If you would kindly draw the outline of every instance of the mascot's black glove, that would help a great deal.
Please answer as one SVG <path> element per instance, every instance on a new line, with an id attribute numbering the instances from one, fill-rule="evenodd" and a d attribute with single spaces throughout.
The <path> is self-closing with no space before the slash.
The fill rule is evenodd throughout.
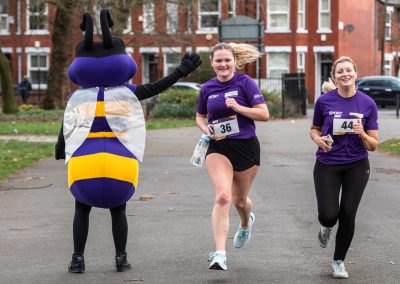
<path id="1" fill-rule="evenodd" d="M 195 53 L 191 53 L 190 56 L 187 52 L 182 59 L 180 65 L 176 68 L 182 73 L 184 78 L 186 76 L 200 66 L 202 63 L 202 61 L 199 55 Z"/>

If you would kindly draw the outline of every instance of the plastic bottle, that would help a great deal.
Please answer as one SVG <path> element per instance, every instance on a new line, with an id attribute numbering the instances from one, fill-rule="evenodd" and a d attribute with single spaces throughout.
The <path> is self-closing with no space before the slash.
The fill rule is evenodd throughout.
<path id="1" fill-rule="evenodd" d="M 190 162 L 194 165 L 200 167 L 201 167 L 204 161 L 205 157 L 209 144 L 210 139 L 209 135 L 203 134 L 202 134 L 195 148 Z"/>

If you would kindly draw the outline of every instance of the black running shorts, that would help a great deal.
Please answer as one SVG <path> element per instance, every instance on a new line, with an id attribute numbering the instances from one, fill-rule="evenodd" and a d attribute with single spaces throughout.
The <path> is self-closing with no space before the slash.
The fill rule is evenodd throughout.
<path id="1" fill-rule="evenodd" d="M 248 139 L 240 139 L 236 140 L 230 139 L 215 140 L 211 139 L 207 153 L 207 155 L 214 153 L 218 153 L 227 157 L 230 161 L 233 167 L 234 171 L 243 171 L 250 168 L 255 165 L 260 166 L 260 145 L 257 137 L 253 137 Z"/>

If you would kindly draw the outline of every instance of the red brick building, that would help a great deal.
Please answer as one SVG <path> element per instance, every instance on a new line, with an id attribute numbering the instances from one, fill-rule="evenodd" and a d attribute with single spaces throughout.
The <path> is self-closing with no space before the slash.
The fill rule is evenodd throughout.
<path id="1" fill-rule="evenodd" d="M 361 0 L 355 1 L 333 0 L 205 0 L 183 1 L 173 0 L 159 1 L 155 0 L 143 5 L 136 5 L 132 8 L 124 33 L 128 53 L 132 55 L 138 64 L 138 72 L 132 82 L 139 83 L 153 81 L 167 74 L 180 60 L 182 53 L 188 50 L 199 52 L 209 52 L 212 46 L 218 43 L 218 21 L 242 15 L 262 21 L 262 50 L 266 55 L 262 57 L 260 68 L 255 65 L 246 70 L 252 77 L 257 78 L 257 70 L 261 70 L 261 88 L 270 88 L 268 78 L 279 77 L 282 73 L 305 72 L 308 97 L 311 103 L 319 94 L 322 81 L 327 79 L 333 60 L 342 55 L 348 55 L 355 60 L 359 68 L 359 77 L 384 73 L 397 76 L 399 61 L 400 40 L 398 31 L 400 0 Z M 11 62 L 13 80 L 16 85 L 26 73 L 31 79 L 35 92 L 42 94 L 47 87 L 47 73 L 51 63 L 49 59 L 52 48 L 51 33 L 56 8 L 48 4 L 41 4 L 41 0 L 0 0 L 0 46 Z M 75 26 L 74 45 L 83 37 L 78 27 L 82 12 L 77 10 L 77 21 L 71 24 Z M 98 13 L 91 16 L 98 19 Z"/>

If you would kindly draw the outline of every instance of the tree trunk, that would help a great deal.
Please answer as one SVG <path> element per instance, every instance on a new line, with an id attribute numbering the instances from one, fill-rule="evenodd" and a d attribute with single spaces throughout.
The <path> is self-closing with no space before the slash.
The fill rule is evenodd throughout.
<path id="1" fill-rule="evenodd" d="M 1 92 L 3 100 L 3 113 L 12 114 L 18 112 L 18 108 L 16 102 L 15 93 L 12 82 L 11 70 L 9 61 L 0 48 L 0 68 L 1 88 Z"/>
<path id="2" fill-rule="evenodd" d="M 45 109 L 64 108 L 66 99 L 69 92 L 69 86 L 67 74 L 67 69 L 72 51 L 72 29 L 74 28 L 73 21 L 73 12 L 77 2 L 77 0 L 62 0 L 58 1 L 52 40 L 53 48 L 51 54 L 51 64 L 49 69 L 48 82 L 48 86 L 43 103 L 43 108 Z"/>

